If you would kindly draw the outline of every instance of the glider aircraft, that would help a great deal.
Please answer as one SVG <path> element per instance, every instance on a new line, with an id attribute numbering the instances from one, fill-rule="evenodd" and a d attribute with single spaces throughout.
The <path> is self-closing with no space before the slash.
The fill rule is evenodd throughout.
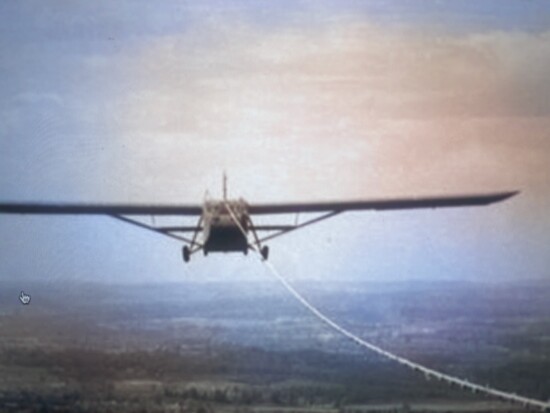
<path id="1" fill-rule="evenodd" d="M 274 238 L 334 216 L 346 211 L 379 210 L 398 210 L 428 208 L 476 206 L 483 206 L 506 200 L 519 192 L 514 191 L 485 194 L 410 198 L 339 201 L 333 202 L 311 202 L 268 204 L 250 204 L 242 199 L 227 199 L 227 180 L 224 175 L 223 186 L 223 200 L 205 200 L 202 205 L 78 204 L 52 203 L 0 203 L 0 213 L 25 214 L 106 215 L 137 226 L 184 242 L 182 253 L 184 262 L 188 262 L 192 254 L 201 251 L 206 255 L 211 252 L 240 252 L 247 254 L 249 249 L 258 249 L 265 261 L 268 257 L 269 249 L 265 242 Z M 321 215 L 293 225 L 254 225 L 251 216 L 269 214 L 288 214 L 290 213 L 324 213 Z M 195 226 L 163 226 L 149 225 L 130 217 L 147 216 L 194 216 L 199 218 Z M 182 234 L 191 233 L 191 238 Z M 249 239 L 248 233 L 252 233 L 252 240 Z"/>

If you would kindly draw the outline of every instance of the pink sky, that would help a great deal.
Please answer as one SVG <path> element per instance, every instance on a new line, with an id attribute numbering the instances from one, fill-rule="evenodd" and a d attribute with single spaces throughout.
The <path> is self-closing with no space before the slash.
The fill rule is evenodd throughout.
<path id="1" fill-rule="evenodd" d="M 274 199 L 355 197 L 510 189 L 522 189 L 528 197 L 538 197 L 530 191 L 548 191 L 550 110 L 550 83 L 545 68 L 550 67 L 550 33 L 528 34 L 517 32 L 492 32 L 484 34 L 450 34 L 418 28 L 397 30 L 347 18 L 305 28 L 265 29 L 244 24 L 198 28 L 184 34 L 157 38 L 139 49 L 120 55 L 118 74 L 128 85 L 111 103 L 116 121 L 113 125 L 124 161 L 121 167 L 130 170 L 137 185 L 158 195 L 163 183 L 169 188 L 159 196 L 179 199 L 183 194 L 173 190 L 175 183 L 185 182 L 190 200 L 201 194 L 206 184 L 217 191 L 221 171 L 227 168 L 233 188 L 250 199 Z"/>

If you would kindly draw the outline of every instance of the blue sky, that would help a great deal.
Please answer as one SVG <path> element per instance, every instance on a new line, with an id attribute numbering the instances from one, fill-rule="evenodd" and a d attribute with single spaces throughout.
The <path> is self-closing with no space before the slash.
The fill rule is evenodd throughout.
<path id="1" fill-rule="evenodd" d="M 387 213 L 348 214 L 273 242 L 272 260 L 293 278 L 391 280 L 416 278 L 493 280 L 548 277 L 550 221 L 547 217 L 550 188 L 550 78 L 550 5 L 544 1 L 477 1 L 199 2 L 54 2 L 1 2 L 0 12 L 0 198 L 4 200 L 200 203 L 207 188 L 218 195 L 222 171 L 228 169 L 232 195 L 243 195 L 249 202 L 359 198 L 522 189 L 521 196 L 504 204 L 481 209 Z M 0 216 L 0 232 L 11 235 L 0 240 L 0 277 L 100 280 L 106 282 L 163 282 L 189 277 L 257 279 L 260 267 L 247 258 L 231 255 L 200 258 L 183 267 L 177 243 L 106 218 Z"/>

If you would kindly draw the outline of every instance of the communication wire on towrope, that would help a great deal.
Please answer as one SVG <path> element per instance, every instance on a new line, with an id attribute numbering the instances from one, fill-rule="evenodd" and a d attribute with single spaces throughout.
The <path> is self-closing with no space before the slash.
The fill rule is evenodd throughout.
<path id="1" fill-rule="evenodd" d="M 539 409 L 543 411 L 550 411 L 550 403 L 545 402 L 496 389 L 489 386 L 485 386 L 438 371 L 412 361 L 385 350 L 378 346 L 362 339 L 338 324 L 325 315 L 300 294 L 279 272 L 271 263 L 263 259 L 260 253 L 254 245 L 249 246 L 258 256 L 272 274 L 299 303 L 320 320 L 331 328 L 359 345 L 380 355 L 396 362 L 416 372 L 423 374 L 427 380 L 432 378 L 444 383 L 477 393 L 484 394 L 503 400 L 520 404 L 525 407 L 529 407 Z M 225 205 L 232 219 L 246 237 L 246 232 L 237 218 L 229 203 L 225 202 Z"/>

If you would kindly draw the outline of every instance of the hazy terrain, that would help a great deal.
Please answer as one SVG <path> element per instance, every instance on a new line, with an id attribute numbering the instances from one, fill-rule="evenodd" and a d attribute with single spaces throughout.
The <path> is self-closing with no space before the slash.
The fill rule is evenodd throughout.
<path id="1" fill-rule="evenodd" d="M 18 302 L 22 283 L 3 280 L 0 285 L 0 403 L 3 411 L 232 411 L 297 411 L 301 409 L 331 411 L 400 410 L 519 410 L 456 390 L 425 379 L 355 346 L 321 324 L 294 301 L 273 281 L 246 283 L 186 281 L 164 285 L 114 285 L 34 281 L 24 284 L 33 301 L 26 307 Z M 321 283 L 295 284 L 316 306 L 358 335 L 395 352 L 435 368 L 485 384 L 545 400 L 550 396 L 550 282 L 531 282 L 498 284 L 450 282 L 364 283 L 337 282 Z"/>

